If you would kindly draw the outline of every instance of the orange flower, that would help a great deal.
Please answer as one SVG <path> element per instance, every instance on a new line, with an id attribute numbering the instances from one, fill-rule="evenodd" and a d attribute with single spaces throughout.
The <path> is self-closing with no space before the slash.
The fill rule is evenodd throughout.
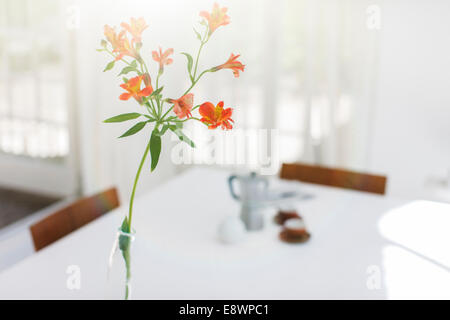
<path id="1" fill-rule="evenodd" d="M 235 77 L 239 77 L 239 71 L 244 71 L 245 66 L 241 62 L 236 60 L 241 55 L 235 55 L 232 53 L 230 57 L 224 64 L 217 66 L 213 68 L 212 69 L 213 72 L 223 69 L 231 69 Z"/>
<path id="2" fill-rule="evenodd" d="M 229 122 L 235 122 L 231 118 L 233 109 L 231 108 L 224 109 L 224 101 L 220 101 L 215 108 L 212 103 L 208 102 L 202 104 L 199 109 L 199 112 L 202 117 L 200 120 L 204 123 L 207 124 L 209 129 L 214 129 L 221 125 L 223 130 L 228 129 L 226 130 L 232 129 L 232 124 Z"/>
<path id="3" fill-rule="evenodd" d="M 141 86 L 142 80 L 144 80 L 145 75 L 143 75 L 132 78 L 126 83 L 121 84 L 120 87 L 124 89 L 129 92 L 121 94 L 119 98 L 121 100 L 127 100 L 132 97 L 134 97 L 140 104 L 142 101 L 142 97 L 146 97 L 150 95 L 153 91 L 153 89 L 151 85 L 147 85 L 144 89 L 141 90 Z"/>
<path id="4" fill-rule="evenodd" d="M 229 24 L 230 22 L 230 18 L 226 13 L 228 9 L 226 7 L 220 8 L 218 4 L 216 3 L 215 2 L 211 13 L 204 11 L 200 11 L 200 16 L 205 18 L 208 22 L 209 28 L 209 35 L 211 35 L 219 26 L 223 26 Z"/>
<path id="5" fill-rule="evenodd" d="M 122 38 L 121 45 L 120 47 L 115 50 L 112 51 L 114 52 L 118 52 L 119 54 L 116 58 L 116 60 L 119 60 L 123 58 L 123 56 L 129 56 L 137 60 L 141 60 L 140 56 L 136 49 L 131 45 L 130 44 L 128 39 L 126 38 Z"/>
<path id="6" fill-rule="evenodd" d="M 107 40 L 108 41 L 109 41 L 113 48 L 114 49 L 118 48 L 120 45 L 120 38 L 115 31 L 116 30 L 108 25 L 105 25 L 104 28 L 104 34 Z"/>
<path id="7" fill-rule="evenodd" d="M 118 35 L 115 31 L 115 29 L 105 24 L 104 31 L 105 36 L 112 46 L 114 53 L 118 53 L 115 59 L 116 61 L 121 59 L 125 56 L 129 56 L 135 59 L 140 60 L 140 56 L 136 49 L 131 45 L 126 35 L 126 31 L 122 30 Z"/>
<path id="8" fill-rule="evenodd" d="M 137 19 L 131 17 L 131 24 L 124 22 L 121 23 L 121 26 L 129 32 L 132 36 L 132 43 L 139 43 L 143 42 L 141 37 L 142 33 L 148 26 L 145 21 L 144 18 L 141 17 Z"/>
<path id="9" fill-rule="evenodd" d="M 159 67 L 162 72 L 163 69 L 165 64 L 166 65 L 170 65 L 173 61 L 173 59 L 167 57 L 172 54 L 173 54 L 174 51 L 173 48 L 167 49 L 163 54 L 161 47 L 159 49 L 159 53 L 156 51 L 152 51 L 152 56 L 154 61 L 159 62 Z"/>
<path id="10" fill-rule="evenodd" d="M 194 96 L 192 93 L 189 93 L 176 100 L 170 99 L 169 102 L 174 104 L 173 109 L 174 113 L 181 119 L 185 117 L 189 118 L 190 117 L 192 116 L 191 111 L 193 106 L 193 102 Z"/>

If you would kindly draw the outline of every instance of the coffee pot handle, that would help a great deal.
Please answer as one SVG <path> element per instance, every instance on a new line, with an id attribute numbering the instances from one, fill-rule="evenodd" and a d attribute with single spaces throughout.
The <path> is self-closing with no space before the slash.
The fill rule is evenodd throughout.
<path id="1" fill-rule="evenodd" d="M 233 181 L 238 178 L 237 177 L 236 175 L 233 175 L 228 178 L 228 181 L 230 192 L 233 198 L 237 200 L 240 200 L 240 198 L 235 192 L 233 186 Z"/>

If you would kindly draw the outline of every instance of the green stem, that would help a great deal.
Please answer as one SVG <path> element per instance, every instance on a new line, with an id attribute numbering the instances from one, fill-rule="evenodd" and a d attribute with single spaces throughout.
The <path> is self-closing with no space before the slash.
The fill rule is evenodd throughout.
<path id="1" fill-rule="evenodd" d="M 131 233 L 131 227 L 132 215 L 135 193 L 137 185 L 143 165 L 145 162 L 148 152 L 149 154 L 150 144 L 150 140 L 146 148 L 140 163 L 135 179 L 134 183 L 130 200 L 129 209 L 128 223 Z"/>
<path id="2" fill-rule="evenodd" d="M 154 90 L 158 90 L 159 86 L 159 80 L 161 73 L 159 70 L 156 80 L 156 89 Z"/>
<path id="3" fill-rule="evenodd" d="M 158 109 L 158 112 L 156 112 L 156 108 L 152 100 L 149 100 L 150 106 L 151 104 L 152 113 L 155 118 L 157 118 L 160 116 L 161 112 L 161 108 L 159 99 L 157 97 L 156 101 Z M 149 72 L 147 66 L 143 60 L 141 63 L 140 61 L 142 73 L 146 73 L 149 74 Z M 156 90 L 158 89 L 159 75 L 159 73 L 156 82 Z"/>
<path id="4" fill-rule="evenodd" d="M 155 108 L 152 101 L 150 99 L 149 102 L 148 100 L 146 104 L 145 102 L 145 106 L 146 106 L 149 113 L 151 115 L 156 119 L 157 117 L 155 110 Z"/>
<path id="5" fill-rule="evenodd" d="M 156 110 L 156 108 L 154 102 L 153 103 L 152 99 L 150 99 L 150 102 L 152 106 L 154 115 L 155 115 L 155 118 L 157 118 L 158 114 Z"/>
<path id="6" fill-rule="evenodd" d="M 191 85 L 184 93 L 182 96 L 183 96 L 190 92 L 190 91 L 196 84 L 204 74 L 210 71 L 209 69 L 204 71 L 199 75 L 199 76 Z M 168 109 L 166 113 L 160 118 L 162 122 L 164 120 L 167 115 L 173 108 L 173 105 L 172 107 Z"/>
<path id="7" fill-rule="evenodd" d="M 193 79 L 195 79 L 197 71 L 199 59 L 201 51 L 203 47 L 206 42 L 204 42 L 202 41 L 197 54 L 195 66 L 194 71 Z"/>
<path id="8" fill-rule="evenodd" d="M 116 57 L 110 50 L 106 49 L 103 49 L 113 57 L 116 58 Z M 121 61 L 130 66 L 131 66 L 131 63 L 130 63 L 124 59 L 123 58 L 119 60 L 121 60 Z"/>
<path id="9" fill-rule="evenodd" d="M 199 76 L 185 92 L 183 95 L 183 96 L 190 92 L 190 91 L 197 83 L 200 79 L 205 73 L 209 72 L 209 68 L 208 70 L 203 71 Z"/>
<path id="10" fill-rule="evenodd" d="M 197 54 L 195 66 L 194 71 L 193 79 L 197 78 L 196 77 L 198 65 L 199 59 L 203 46 L 208 42 L 209 38 L 209 28 L 206 28 L 204 37 L 201 41 L 201 45 L 200 46 Z"/>
<path id="11" fill-rule="evenodd" d="M 148 68 L 147 67 L 144 61 L 143 63 L 145 70 L 146 73 L 149 74 Z"/>
<path id="12" fill-rule="evenodd" d="M 182 123 L 190 120 L 194 120 L 201 121 L 201 119 L 195 117 L 191 117 L 183 120 L 175 120 L 177 119 L 167 120 L 166 120 L 162 122 L 167 122 Z"/>
<path id="13" fill-rule="evenodd" d="M 192 83 L 190 87 L 186 90 L 182 96 L 183 96 L 189 93 L 190 91 L 196 84 L 204 74 L 210 71 L 210 69 L 206 70 L 201 73 L 200 74 L 197 79 L 195 79 L 198 67 L 198 64 L 201 51 L 204 45 L 208 42 L 209 38 L 209 29 L 206 29 L 206 33 L 205 34 L 204 39 L 201 40 L 201 44 L 198 51 L 195 65 L 194 74 L 192 78 Z M 167 112 L 159 119 L 163 122 L 165 118 L 173 108 L 173 106 L 167 110 Z"/>
<path id="14" fill-rule="evenodd" d="M 173 108 L 173 106 L 169 108 L 165 114 L 161 117 L 161 121 L 163 121 L 167 115 Z"/>
<path id="15" fill-rule="evenodd" d="M 122 251 L 122 254 L 124 259 L 126 270 L 125 290 L 125 300 L 128 300 L 130 296 L 131 282 L 130 284 L 131 278 L 131 262 L 130 247 L 130 243 L 126 249 Z M 126 240 L 130 241 L 129 239 Z"/>
<path id="16" fill-rule="evenodd" d="M 162 110 L 161 102 L 159 98 L 157 96 L 156 100 L 158 108 L 158 116 L 161 116 Z M 161 69 L 158 73 L 156 80 L 156 89 L 154 90 L 158 90 L 159 88 L 159 80 L 161 73 L 162 75 Z"/>

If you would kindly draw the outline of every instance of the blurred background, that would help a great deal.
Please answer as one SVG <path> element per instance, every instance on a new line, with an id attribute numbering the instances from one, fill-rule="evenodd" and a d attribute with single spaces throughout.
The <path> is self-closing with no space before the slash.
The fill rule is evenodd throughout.
<path id="1" fill-rule="evenodd" d="M 278 129 L 279 163 L 298 161 L 383 174 L 389 176 L 388 195 L 450 201 L 450 148 L 447 141 L 450 136 L 450 72 L 450 45 L 448 41 L 450 2 L 443 0 L 428 1 L 422 0 L 371 1 L 361 0 L 223 0 L 219 4 L 230 8 L 231 24 L 216 31 L 201 57 L 200 68 L 208 68 L 225 62 L 231 53 L 240 54 L 246 69 L 237 80 L 227 71 L 210 74 L 201 81 L 195 91 L 196 101 L 224 101 L 235 110 L 235 128 L 250 133 L 258 129 Z M 174 63 L 166 68 L 162 81 L 169 96 L 178 97 L 189 84 L 183 52 L 195 53 L 199 44 L 191 27 L 200 21 L 198 11 L 211 9 L 214 1 L 98 0 L 85 1 L 53 0 L 0 0 L 0 228 L 12 224 L 50 204 L 69 197 L 93 193 L 112 185 L 117 185 L 122 199 L 128 199 L 140 156 L 149 136 L 143 133 L 121 141 L 115 138 L 128 129 L 128 124 L 106 125 L 101 121 L 117 114 L 136 111 L 139 106 L 134 101 L 120 102 L 119 67 L 108 73 L 101 72 L 110 59 L 98 51 L 105 24 L 116 26 L 132 17 L 144 17 L 149 27 L 144 33 L 142 54 L 156 77 L 157 64 L 151 60 L 151 50 L 174 48 Z M 139 194 L 157 186 L 192 165 L 174 163 L 171 159 L 171 147 L 177 142 L 167 135 L 158 170 L 151 174 L 144 174 L 138 189 Z M 211 132 L 194 133 L 202 126 L 195 124 L 189 128 L 195 137 L 208 141 Z M 205 155 L 200 146 L 195 153 L 196 165 L 209 165 Z M 246 161 L 233 169 L 258 169 L 258 164 Z M 256 145 L 246 150 L 250 155 L 258 152 Z"/>

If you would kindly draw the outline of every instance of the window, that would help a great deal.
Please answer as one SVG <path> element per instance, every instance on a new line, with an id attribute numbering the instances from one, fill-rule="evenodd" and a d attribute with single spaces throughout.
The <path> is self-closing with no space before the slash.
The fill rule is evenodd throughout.
<path id="1" fill-rule="evenodd" d="M 69 145 L 67 107 L 65 81 L 65 62 L 63 49 L 65 38 L 60 5 L 60 1 L 44 0 L 35 1 L 29 0 L 0 0 L 0 152 L 28 157 L 46 159 L 60 159 L 67 156 L 69 151 Z"/>
<path id="2" fill-rule="evenodd" d="M 234 129 L 230 132 L 205 131 L 195 123 L 187 123 L 186 133 L 196 142 L 197 148 L 183 154 L 193 153 L 193 162 L 189 157 L 184 163 L 228 165 L 258 170 L 270 161 L 275 166 L 285 162 L 301 161 L 352 169 L 364 169 L 367 164 L 367 150 L 370 140 L 370 130 L 369 121 L 374 101 L 378 55 L 378 32 L 367 27 L 367 10 L 373 2 L 366 0 L 284 0 L 280 1 L 264 0 L 228 1 L 232 24 L 220 30 L 220 41 L 213 39 L 201 57 L 200 67 L 214 66 L 228 58 L 230 53 L 241 54 L 240 61 L 246 65 L 245 72 L 237 79 L 229 72 L 219 72 L 205 76 L 195 89 L 195 103 L 224 101 L 226 107 L 233 107 Z M 237 136 L 243 136 L 247 139 L 243 148 Z M 189 44 L 185 49 L 195 53 L 196 47 Z M 188 87 L 182 83 L 180 87 Z"/>

